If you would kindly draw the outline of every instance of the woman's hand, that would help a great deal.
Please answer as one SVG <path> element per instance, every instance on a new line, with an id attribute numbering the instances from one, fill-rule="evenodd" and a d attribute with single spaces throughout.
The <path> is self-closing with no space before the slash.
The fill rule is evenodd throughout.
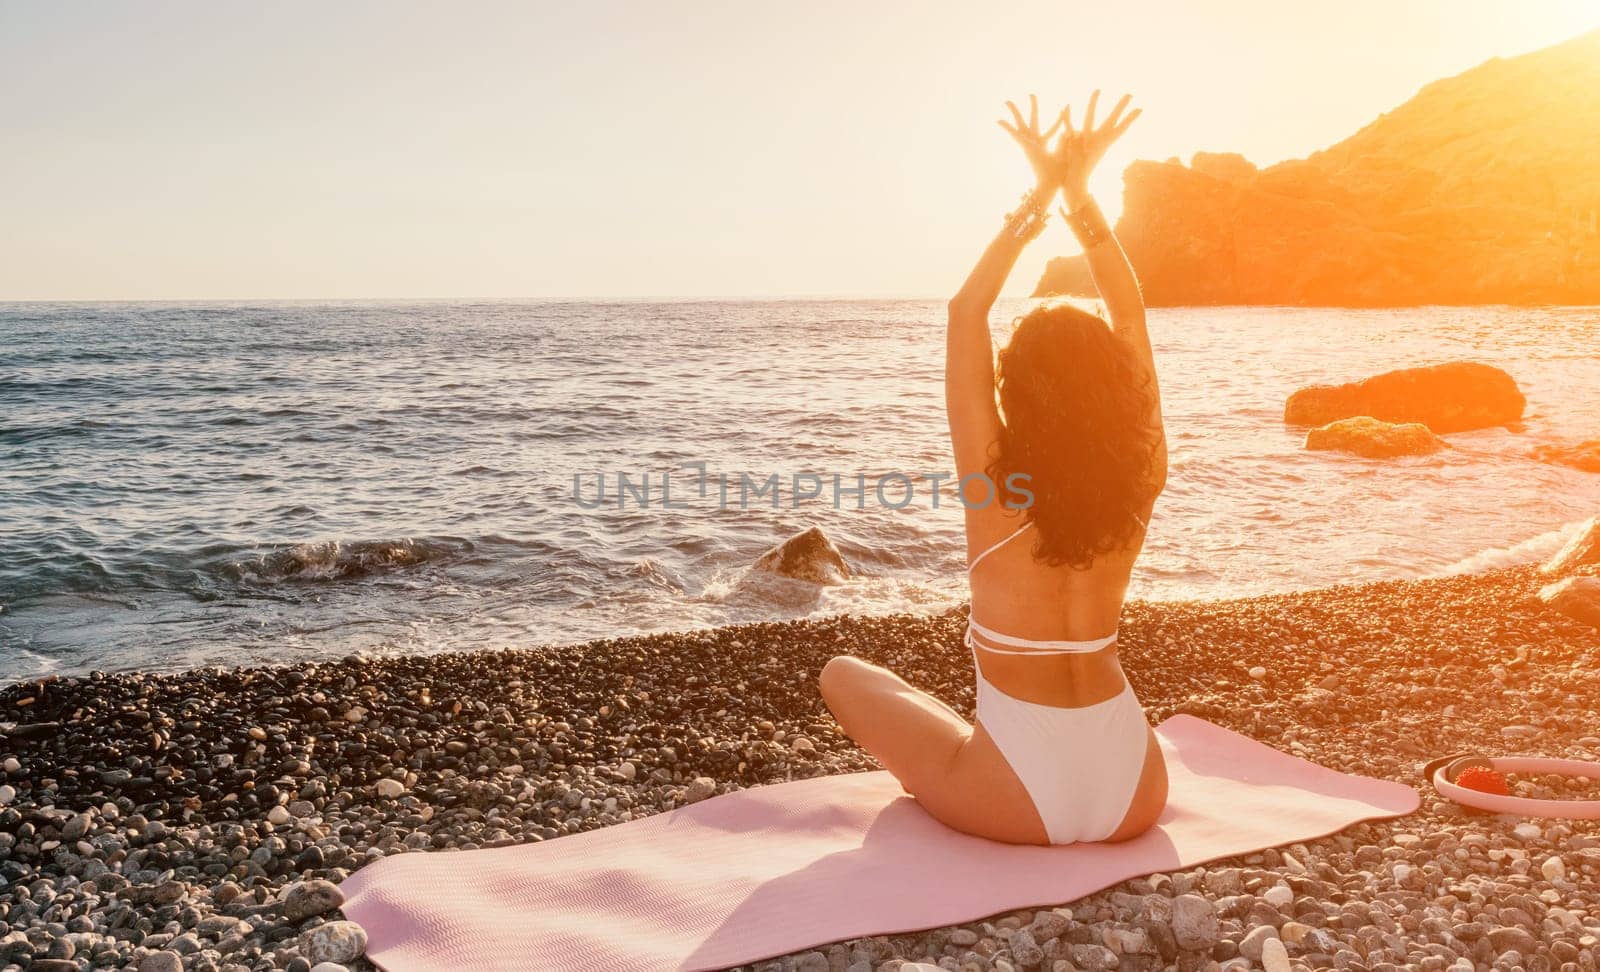
<path id="1" fill-rule="evenodd" d="M 1022 114 L 1014 102 L 1007 101 L 1006 105 L 1013 117 L 1012 123 L 1001 119 L 998 124 L 1012 136 L 1022 148 L 1034 172 L 1039 185 L 1052 189 L 1059 184 L 1061 165 L 1048 143 L 1067 118 L 1065 114 L 1057 119 L 1048 131 L 1040 132 L 1038 125 L 1038 107 L 1036 95 L 1029 95 L 1030 111 L 1028 119 L 1024 121 Z"/>
<path id="2" fill-rule="evenodd" d="M 1088 198 L 1088 182 L 1093 169 L 1103 158 L 1110 147 L 1141 114 L 1141 109 L 1135 109 L 1124 117 L 1123 113 L 1129 104 L 1132 96 L 1126 94 L 1119 100 L 1110 115 L 1098 128 L 1095 124 L 1096 106 L 1100 92 L 1096 90 L 1090 97 L 1082 130 L 1072 125 L 1070 105 L 1064 112 L 1059 122 L 1065 129 L 1054 156 L 1058 171 L 1057 176 L 1061 183 L 1069 208 L 1075 208 Z"/>

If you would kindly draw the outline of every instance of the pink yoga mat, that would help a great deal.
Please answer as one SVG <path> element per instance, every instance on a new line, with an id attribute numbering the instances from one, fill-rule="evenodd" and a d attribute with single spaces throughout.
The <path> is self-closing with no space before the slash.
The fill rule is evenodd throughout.
<path id="1" fill-rule="evenodd" d="M 1171 777 L 1169 804 L 1156 827 L 1130 842 L 1042 847 L 1007 845 L 954 832 L 933 819 L 885 771 L 826 777 L 742 790 L 639 820 L 536 844 L 464 852 L 406 853 L 379 860 L 344 881 L 345 913 L 369 933 L 368 957 L 387 972 L 560 969 L 709 970 L 743 964 L 839 940 L 956 924 L 1017 908 L 1066 903 L 1126 879 L 1325 835 L 1362 820 L 1403 815 L 1419 806 L 1418 792 L 1408 785 L 1332 771 L 1192 716 L 1179 715 L 1157 726 Z"/>

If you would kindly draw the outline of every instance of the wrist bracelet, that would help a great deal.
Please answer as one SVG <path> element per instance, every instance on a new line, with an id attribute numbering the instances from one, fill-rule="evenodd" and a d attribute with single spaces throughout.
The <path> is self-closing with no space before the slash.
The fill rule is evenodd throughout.
<path id="1" fill-rule="evenodd" d="M 1041 234 L 1050 215 L 1045 200 L 1040 199 L 1036 189 L 1024 193 L 1017 208 L 1007 214 L 1003 230 L 1023 242 L 1029 242 Z"/>
<path id="2" fill-rule="evenodd" d="M 1087 250 L 1111 238 L 1111 230 L 1096 202 L 1091 198 L 1069 214 L 1063 206 L 1061 211 L 1064 220 L 1083 248 Z"/>

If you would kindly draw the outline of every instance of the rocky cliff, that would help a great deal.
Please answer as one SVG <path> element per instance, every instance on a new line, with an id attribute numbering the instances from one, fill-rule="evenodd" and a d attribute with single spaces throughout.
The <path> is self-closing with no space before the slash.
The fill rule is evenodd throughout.
<path id="1" fill-rule="evenodd" d="M 1137 161 L 1124 172 L 1124 212 L 1116 227 L 1153 305 L 1236 304 L 1387 306 L 1432 303 L 1600 303 L 1600 70 L 1600 30 L 1551 48 L 1513 58 L 1495 59 L 1458 76 L 1433 83 L 1353 136 L 1313 156 L 1259 169 L 1238 155 L 1198 153 L 1190 163 Z M 1082 256 L 1051 260 L 1035 296 L 1093 293 Z"/>

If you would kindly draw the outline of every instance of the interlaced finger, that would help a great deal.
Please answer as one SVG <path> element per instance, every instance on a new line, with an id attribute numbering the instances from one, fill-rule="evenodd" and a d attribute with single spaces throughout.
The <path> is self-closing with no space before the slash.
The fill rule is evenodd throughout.
<path id="1" fill-rule="evenodd" d="M 1027 127 L 1020 111 L 1016 104 L 1008 99 L 1005 103 L 1012 115 L 1017 129 L 1022 129 Z"/>
<path id="2" fill-rule="evenodd" d="M 1125 94 L 1118 101 L 1104 123 L 1104 127 L 1112 129 L 1116 129 L 1118 122 L 1131 100 L 1131 95 Z"/>

